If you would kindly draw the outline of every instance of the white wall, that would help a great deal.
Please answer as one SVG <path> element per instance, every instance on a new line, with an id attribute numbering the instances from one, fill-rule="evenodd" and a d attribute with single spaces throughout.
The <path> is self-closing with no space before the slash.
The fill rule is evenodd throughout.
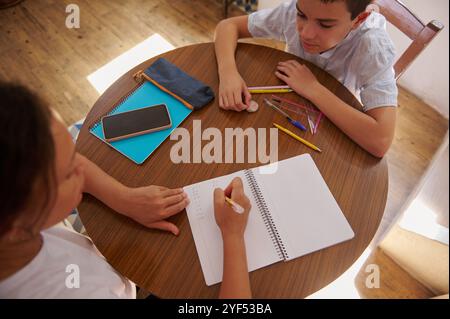
<path id="1" fill-rule="evenodd" d="M 435 19 L 444 24 L 445 28 L 422 53 L 399 80 L 399 84 L 406 88 L 432 106 L 447 118 L 449 117 L 449 15 L 449 0 L 431 0 L 427 1 L 419 0 L 402 0 L 405 5 L 411 10 L 425 23 Z M 393 27 L 389 25 L 388 30 L 396 46 L 398 52 L 402 52 L 409 45 L 410 40 Z"/>
<path id="2" fill-rule="evenodd" d="M 434 19 L 438 20 L 445 25 L 445 28 L 422 53 L 403 75 L 398 83 L 433 107 L 447 118 L 449 118 L 449 11 L 449 0 L 401 0 L 405 5 L 416 14 L 426 23 Z M 392 26 L 388 26 L 388 30 L 397 48 L 397 52 L 402 53 L 410 43 L 409 39 Z M 259 9 L 273 7 L 287 0 L 259 0 Z"/>

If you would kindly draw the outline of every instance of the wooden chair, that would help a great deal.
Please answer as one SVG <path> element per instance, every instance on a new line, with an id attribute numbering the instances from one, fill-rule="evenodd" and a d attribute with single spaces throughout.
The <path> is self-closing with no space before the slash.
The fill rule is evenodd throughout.
<path id="1" fill-rule="evenodd" d="M 412 40 L 412 42 L 406 50 L 396 62 L 394 68 L 396 76 L 397 81 L 418 56 L 428 45 L 433 39 L 444 27 L 442 23 L 436 20 L 431 21 L 426 25 L 400 1 L 396 0 L 375 0 L 367 8 L 368 11 L 375 11 L 380 13 L 392 24 Z"/>

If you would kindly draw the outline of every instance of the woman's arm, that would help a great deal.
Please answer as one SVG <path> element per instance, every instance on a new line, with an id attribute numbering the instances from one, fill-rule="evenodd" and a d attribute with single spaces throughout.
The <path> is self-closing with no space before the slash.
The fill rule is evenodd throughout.
<path id="1" fill-rule="evenodd" d="M 169 231 L 176 235 L 179 233 L 179 229 L 172 223 L 165 221 L 165 219 L 182 211 L 189 203 L 187 196 L 182 189 L 169 189 L 165 187 L 152 185 L 138 188 L 131 188 L 122 184 L 112 177 L 107 174 L 91 161 L 78 153 L 77 155 L 82 163 L 85 179 L 84 188 L 83 192 L 89 193 L 97 198 L 111 208 L 120 213 L 133 219 L 146 227 L 159 229 Z"/>

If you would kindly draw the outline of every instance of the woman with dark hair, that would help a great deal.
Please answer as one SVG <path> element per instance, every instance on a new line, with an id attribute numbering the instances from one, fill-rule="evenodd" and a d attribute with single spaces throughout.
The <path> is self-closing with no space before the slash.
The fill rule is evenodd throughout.
<path id="1" fill-rule="evenodd" d="M 149 186 L 137 188 L 129 188 L 115 180 L 86 158 L 76 152 L 69 133 L 57 115 L 34 94 L 23 87 L 0 82 L 0 189 L 0 298 L 136 298 L 135 284 L 123 277 L 110 266 L 88 238 L 65 227 L 61 223 L 80 202 L 84 193 L 90 193 L 117 212 L 126 216 L 147 227 L 171 232 L 176 236 L 179 231 L 177 227 L 164 219 L 183 211 L 190 201 L 182 189 L 170 189 L 159 186 Z M 224 237 L 224 279 L 220 296 L 250 297 L 250 293 L 243 236 L 250 208 L 249 202 L 244 193 L 241 181 L 235 179 L 226 190 L 215 190 L 215 215 Z M 225 202 L 225 195 L 230 196 L 247 209 L 244 215 L 235 214 Z M 79 282 L 66 282 L 74 265 L 79 269 Z"/>

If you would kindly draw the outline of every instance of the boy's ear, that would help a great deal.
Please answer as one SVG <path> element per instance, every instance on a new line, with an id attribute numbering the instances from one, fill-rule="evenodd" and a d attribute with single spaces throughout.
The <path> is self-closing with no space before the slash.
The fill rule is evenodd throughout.
<path id="1" fill-rule="evenodd" d="M 357 28 L 370 16 L 371 12 L 369 11 L 365 11 L 361 13 L 355 18 L 354 23 L 352 29 L 353 30 Z"/>

